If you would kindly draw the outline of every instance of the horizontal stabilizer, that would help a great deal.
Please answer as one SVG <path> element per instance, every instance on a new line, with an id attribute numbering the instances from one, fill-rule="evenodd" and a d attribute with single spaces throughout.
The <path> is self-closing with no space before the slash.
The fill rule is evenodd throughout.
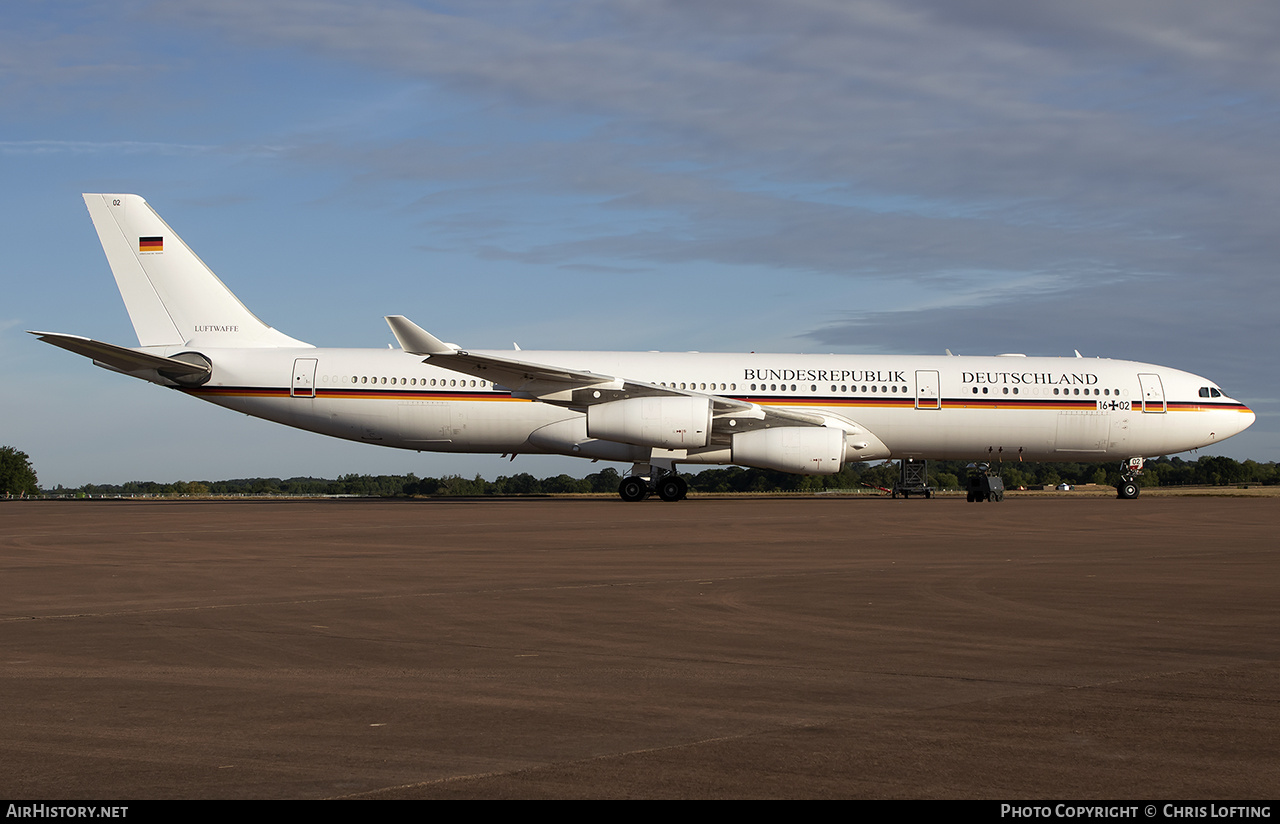
<path id="1" fill-rule="evenodd" d="M 168 377 L 186 377 L 206 375 L 210 372 L 210 366 L 151 354 L 75 335 L 28 331 L 42 341 L 92 359 L 97 362 L 124 372 L 136 372 L 151 369 L 157 370 Z"/>

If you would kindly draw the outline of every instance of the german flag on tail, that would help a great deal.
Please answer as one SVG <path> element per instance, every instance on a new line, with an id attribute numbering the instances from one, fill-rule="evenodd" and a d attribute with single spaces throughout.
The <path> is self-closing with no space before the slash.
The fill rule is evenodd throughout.
<path id="1" fill-rule="evenodd" d="M 163 252 L 163 236 L 155 236 L 153 237 L 139 237 L 139 252 Z"/>

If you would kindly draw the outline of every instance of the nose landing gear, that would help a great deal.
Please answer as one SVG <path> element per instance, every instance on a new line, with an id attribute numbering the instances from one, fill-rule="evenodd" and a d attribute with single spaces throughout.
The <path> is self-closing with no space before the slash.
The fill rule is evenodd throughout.
<path id="1" fill-rule="evenodd" d="M 1141 457 L 1129 458 L 1122 466 L 1121 479 L 1117 486 L 1117 498 L 1122 499 L 1136 499 L 1140 492 L 1140 487 L 1137 481 L 1142 473 L 1145 459 Z"/>

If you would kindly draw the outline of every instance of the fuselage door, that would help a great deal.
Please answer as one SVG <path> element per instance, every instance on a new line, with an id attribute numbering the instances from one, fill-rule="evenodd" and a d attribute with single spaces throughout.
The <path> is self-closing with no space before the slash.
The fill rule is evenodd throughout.
<path id="1" fill-rule="evenodd" d="M 1161 380 L 1157 374 L 1138 374 L 1142 393 L 1143 411 L 1149 413 L 1166 413 L 1166 402 Z"/>
<path id="2" fill-rule="evenodd" d="M 916 370 L 916 409 L 940 409 L 939 371 L 934 370 Z"/>
<path id="3" fill-rule="evenodd" d="M 315 377 L 318 361 L 314 358 L 297 358 L 294 363 L 291 390 L 291 397 L 310 398 L 315 397 Z"/>

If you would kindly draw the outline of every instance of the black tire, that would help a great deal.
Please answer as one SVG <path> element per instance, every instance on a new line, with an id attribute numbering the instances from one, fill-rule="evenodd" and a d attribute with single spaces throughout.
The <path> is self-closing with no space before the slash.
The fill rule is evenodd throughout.
<path id="1" fill-rule="evenodd" d="M 1135 482 L 1129 481 L 1124 481 L 1117 487 L 1118 493 L 1118 497 L 1122 499 L 1135 499 L 1139 496 L 1140 488 Z"/>
<path id="2" fill-rule="evenodd" d="M 659 496 L 663 501 L 672 502 L 678 501 L 684 498 L 687 493 L 687 485 L 680 477 L 668 477 L 659 482 L 657 490 Z"/>
<path id="3" fill-rule="evenodd" d="M 634 477 L 622 479 L 619 488 L 619 495 L 623 501 L 631 502 L 642 501 L 648 496 L 648 488 L 646 482 L 642 479 Z"/>

